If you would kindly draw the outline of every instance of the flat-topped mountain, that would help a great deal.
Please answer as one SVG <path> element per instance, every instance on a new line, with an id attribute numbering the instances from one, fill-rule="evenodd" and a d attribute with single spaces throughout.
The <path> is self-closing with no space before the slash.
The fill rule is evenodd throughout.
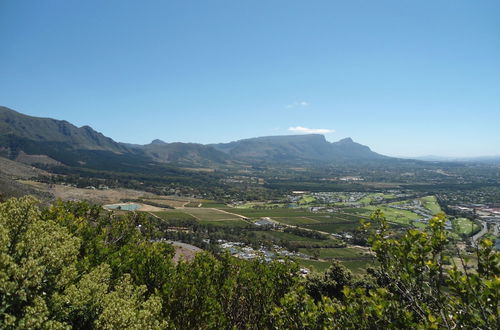
<path id="1" fill-rule="evenodd" d="M 245 160 L 287 161 L 296 160 L 325 161 L 367 160 L 387 158 L 372 151 L 366 146 L 354 142 L 350 137 L 333 143 L 328 142 L 323 135 L 315 134 L 308 134 L 306 135 L 272 136 L 246 139 L 228 143 L 215 144 L 211 145 L 218 150 L 222 151 L 234 158 Z"/>

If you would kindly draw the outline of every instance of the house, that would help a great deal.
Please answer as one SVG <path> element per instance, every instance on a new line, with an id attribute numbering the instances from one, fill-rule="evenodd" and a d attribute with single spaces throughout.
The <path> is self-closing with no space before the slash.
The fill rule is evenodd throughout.
<path id="1" fill-rule="evenodd" d="M 261 219 L 253 223 L 257 226 L 266 227 L 275 227 L 278 225 L 273 221 L 269 219 L 271 218 L 266 217 L 265 218 L 261 218 Z"/>

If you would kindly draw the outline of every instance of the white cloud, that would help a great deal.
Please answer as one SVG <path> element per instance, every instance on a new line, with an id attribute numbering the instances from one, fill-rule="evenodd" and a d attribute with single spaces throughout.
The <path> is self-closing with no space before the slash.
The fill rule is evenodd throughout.
<path id="1" fill-rule="evenodd" d="M 306 107 L 310 105 L 308 102 L 304 101 L 297 101 L 299 102 L 295 102 L 290 104 L 285 107 L 289 109 L 291 108 L 304 107 Z"/>
<path id="2" fill-rule="evenodd" d="M 296 133 L 311 134 L 326 134 L 335 132 L 334 130 L 328 129 L 324 129 L 318 128 L 320 129 L 308 128 L 300 126 L 295 126 L 297 127 L 292 127 L 288 128 L 288 130 Z"/>

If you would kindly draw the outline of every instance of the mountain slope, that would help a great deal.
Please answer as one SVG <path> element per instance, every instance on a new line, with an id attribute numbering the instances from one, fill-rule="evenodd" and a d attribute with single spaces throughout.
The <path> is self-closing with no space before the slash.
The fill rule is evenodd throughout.
<path id="1" fill-rule="evenodd" d="M 33 143 L 62 143 L 74 149 L 85 150 L 104 150 L 116 152 L 125 152 L 126 148 L 88 126 L 84 126 L 79 128 L 66 121 L 57 120 L 48 118 L 41 118 L 28 116 L 5 107 L 0 107 L 0 138 L 6 148 L 6 142 L 10 143 L 12 147 L 16 148 L 16 141 L 30 141 Z"/>
<path id="2" fill-rule="evenodd" d="M 306 135 L 274 136 L 246 139 L 228 143 L 216 144 L 211 145 L 218 150 L 226 153 L 234 158 L 242 160 L 260 160 L 273 162 L 302 161 L 315 161 L 326 162 L 356 160 L 364 160 L 385 159 L 386 157 L 371 151 L 369 147 L 359 144 L 349 138 L 333 143 L 328 142 L 323 135 L 313 134 Z"/>
<path id="3" fill-rule="evenodd" d="M 217 150 L 213 147 L 194 143 L 180 143 L 182 142 L 167 143 L 160 140 L 154 140 L 151 144 L 139 146 L 135 144 L 134 148 L 141 150 L 149 157 L 155 161 L 165 163 L 172 163 L 190 165 L 210 166 L 211 165 L 224 163 L 229 160 L 229 156 L 222 152 Z"/>

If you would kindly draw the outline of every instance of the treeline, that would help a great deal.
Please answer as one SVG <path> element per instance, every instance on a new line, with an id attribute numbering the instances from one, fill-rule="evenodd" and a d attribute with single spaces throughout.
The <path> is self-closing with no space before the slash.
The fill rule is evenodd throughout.
<path id="1" fill-rule="evenodd" d="M 329 236 L 327 235 L 314 230 L 309 230 L 303 229 L 296 227 L 285 227 L 284 232 L 290 233 L 295 235 L 314 239 L 321 240 L 325 240 L 329 239 Z"/>
<path id="2" fill-rule="evenodd" d="M 367 276 L 357 277 L 335 262 L 326 273 L 305 278 L 297 275 L 298 267 L 293 263 L 245 261 L 222 254 L 199 253 L 192 262 L 172 263 L 173 247 L 160 239 L 165 235 L 152 219 L 138 212 L 120 216 L 83 202 L 57 202 L 49 207 L 41 207 L 34 198 L 25 197 L 20 199 L 12 199 L 0 204 L 0 328 L 7 329 L 312 329 L 445 328 L 498 328 L 499 254 L 493 250 L 491 241 L 485 241 L 477 252 L 477 268 L 444 266 L 451 263 L 445 252 L 448 242 L 444 229 L 444 219 L 440 217 L 431 220 L 429 232 L 411 230 L 397 240 L 389 237 L 387 222 L 379 212 L 375 214 L 372 222 L 365 224 L 373 250 L 377 255 L 379 268 L 369 270 Z"/>

